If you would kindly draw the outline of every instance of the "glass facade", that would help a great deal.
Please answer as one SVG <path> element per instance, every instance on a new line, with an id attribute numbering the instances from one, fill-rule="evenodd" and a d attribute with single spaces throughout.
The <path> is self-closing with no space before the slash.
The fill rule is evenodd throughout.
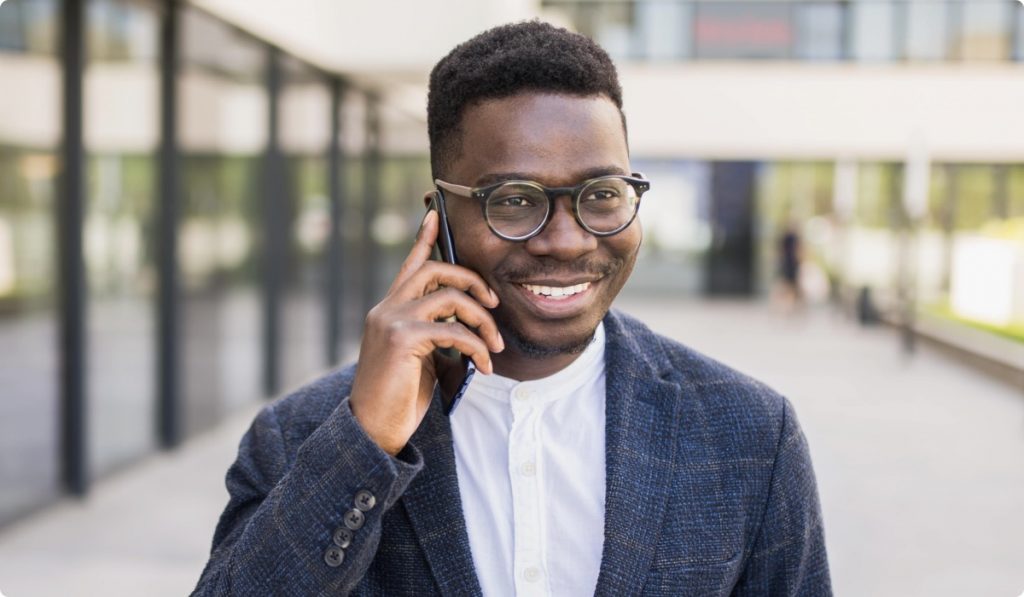
<path id="1" fill-rule="evenodd" d="M 789 57 L 795 37 L 794 27 L 790 17 L 789 5 L 784 2 L 736 2 L 714 3 L 697 3 L 694 33 L 696 50 L 695 57 L 705 59 L 785 59 Z"/>
<path id="2" fill-rule="evenodd" d="M 542 6 L 572 23 L 574 28 L 598 41 L 616 59 L 653 60 L 850 60 L 864 62 L 955 60 L 976 61 L 1024 60 L 1024 5 L 1007 0 L 556 0 L 542 0 Z"/>
<path id="3" fill-rule="evenodd" d="M 944 3 L 919 1 L 909 2 L 906 8 L 906 22 L 905 55 L 908 60 L 919 61 L 930 61 L 947 59 L 950 55 L 951 48 L 946 34 L 951 27 L 953 15 L 950 4 Z"/>
<path id="4" fill-rule="evenodd" d="M 87 417 L 89 470 L 98 475 L 151 450 L 155 446 L 156 396 L 156 304 L 157 274 L 155 248 L 156 151 L 158 140 L 158 12 L 151 6 L 119 0 L 92 0 L 86 13 L 86 55 L 84 111 L 86 166 L 86 193 L 84 224 L 84 257 L 88 287 L 86 319 Z"/>
<path id="5" fill-rule="evenodd" d="M 345 210 L 359 216 L 365 175 L 360 160 L 368 111 L 359 102 L 332 104 L 332 78 L 199 10 L 181 6 L 170 19 L 165 3 L 136 0 L 16 0 L 0 8 L 0 272 L 0 526 L 66 492 L 84 493 L 92 480 L 217 423 L 232 409 L 290 390 L 329 365 L 326 288 L 338 288 L 352 323 L 362 319 L 363 280 L 347 271 L 371 250 L 361 222 L 345 222 L 357 234 L 343 235 L 345 261 L 335 269 L 327 268 L 327 243 L 332 232 L 330 179 L 342 182 Z M 342 108 L 343 153 L 357 157 L 330 163 L 331 113 Z M 283 247 L 283 278 L 272 282 L 267 259 L 276 238 Z M 82 185 L 77 192 L 62 183 L 64 172 L 81 172 Z M 177 58 L 174 76 L 165 79 L 168 47 Z M 267 216 L 271 198 L 283 208 L 280 221 Z M 81 54 L 63 44 L 78 32 L 82 41 Z M 264 373 L 279 368 L 282 377 L 272 389 Z M 279 78 L 274 86 L 271 56 L 278 56 Z M 365 97 L 365 91 L 350 86 L 347 98 Z M 166 238 L 174 238 L 175 251 L 163 254 Z M 81 61 L 82 71 L 67 67 Z"/>
<path id="6" fill-rule="evenodd" d="M 262 199 L 264 154 L 268 138 L 268 103 L 265 84 L 267 52 L 262 45 L 198 11 L 186 9 L 182 23 L 182 68 L 180 86 L 182 174 L 182 207 L 178 235 L 182 301 L 181 369 L 185 435 L 190 435 L 217 422 L 231 407 L 259 399 L 263 394 L 260 383 L 263 366 L 261 354 L 263 321 L 260 288 L 263 210 Z"/>
<path id="7" fill-rule="evenodd" d="M 886 61 L 898 59 L 897 40 L 897 5 L 893 3 L 864 0 L 850 4 L 852 21 L 851 25 L 852 35 L 852 54 L 855 59 L 861 61 Z"/>
<path id="8" fill-rule="evenodd" d="M 0 524 L 59 495 L 59 373 L 57 192 L 59 170 L 60 74 L 56 40 L 58 5 L 54 0 L 25 0 L 0 7 L 0 77 L 5 91 L 0 94 Z"/>
<path id="9" fill-rule="evenodd" d="M 283 388 L 294 388 L 311 379 L 327 366 L 326 353 L 328 338 L 327 312 L 325 306 L 327 245 L 331 230 L 330 205 L 327 188 L 328 178 L 327 152 L 330 132 L 330 94 L 323 75 L 295 60 L 285 59 L 283 63 L 283 86 L 281 92 L 281 144 L 285 159 L 286 192 L 284 209 L 286 225 L 282 229 L 286 234 L 282 301 L 281 342 L 282 376 Z"/>
<path id="10" fill-rule="evenodd" d="M 1020 2 L 979 1 L 974 0 L 960 5 L 962 25 L 957 41 L 959 57 L 968 60 L 1005 60 L 1010 58 L 1010 45 L 1012 37 L 1012 11 L 1020 9 Z"/>

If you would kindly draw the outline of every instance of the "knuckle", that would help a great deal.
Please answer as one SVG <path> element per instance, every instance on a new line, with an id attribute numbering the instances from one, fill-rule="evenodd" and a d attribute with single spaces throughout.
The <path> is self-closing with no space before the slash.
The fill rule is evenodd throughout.
<path id="1" fill-rule="evenodd" d="M 375 328 L 380 320 L 381 305 L 377 304 L 367 312 L 364 318 L 364 326 L 367 328 Z"/>

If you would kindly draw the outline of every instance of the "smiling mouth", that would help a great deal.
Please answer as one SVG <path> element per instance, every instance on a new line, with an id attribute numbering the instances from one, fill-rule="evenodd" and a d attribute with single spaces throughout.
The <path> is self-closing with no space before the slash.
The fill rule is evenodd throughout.
<path id="1" fill-rule="evenodd" d="M 566 299 L 574 295 L 584 292 L 590 287 L 591 283 L 587 282 L 570 286 L 561 287 L 526 284 L 521 284 L 521 286 L 535 295 L 557 300 Z"/>

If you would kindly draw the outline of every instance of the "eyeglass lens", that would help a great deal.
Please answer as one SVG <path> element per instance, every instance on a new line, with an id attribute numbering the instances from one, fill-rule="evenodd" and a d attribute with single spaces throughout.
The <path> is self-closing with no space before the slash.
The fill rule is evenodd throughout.
<path id="1" fill-rule="evenodd" d="M 528 236 L 542 226 L 548 215 L 550 204 L 543 189 L 533 184 L 511 182 L 502 185 L 490 193 L 486 201 L 485 212 L 490 226 L 499 234 L 513 238 Z M 581 190 L 578 196 L 577 212 L 581 222 L 586 228 L 599 233 L 614 231 L 628 223 L 634 214 L 639 197 L 632 185 L 620 178 L 609 177 L 594 180 Z"/>

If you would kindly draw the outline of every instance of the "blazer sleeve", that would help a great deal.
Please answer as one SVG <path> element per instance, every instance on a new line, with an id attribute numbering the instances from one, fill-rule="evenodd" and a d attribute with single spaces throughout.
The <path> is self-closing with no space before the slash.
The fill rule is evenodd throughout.
<path id="1" fill-rule="evenodd" d="M 832 594 L 829 571 L 824 541 L 822 520 L 815 478 L 806 441 L 791 405 L 783 399 L 782 427 L 771 478 L 768 497 L 760 526 L 743 572 L 733 593 L 737 597 L 770 595 L 774 597 L 791 596 L 828 596 Z"/>
<path id="2" fill-rule="evenodd" d="M 423 464 L 421 452 L 411 444 L 393 458 L 378 447 L 353 417 L 347 397 L 293 454 L 289 454 L 288 443 L 273 405 L 263 410 L 242 439 L 237 458 L 226 475 L 229 502 L 217 525 L 210 557 L 193 595 L 348 595 L 357 585 L 372 562 L 379 543 L 383 514 L 394 505 Z M 357 495 L 361 498 L 360 508 L 355 505 Z"/>

